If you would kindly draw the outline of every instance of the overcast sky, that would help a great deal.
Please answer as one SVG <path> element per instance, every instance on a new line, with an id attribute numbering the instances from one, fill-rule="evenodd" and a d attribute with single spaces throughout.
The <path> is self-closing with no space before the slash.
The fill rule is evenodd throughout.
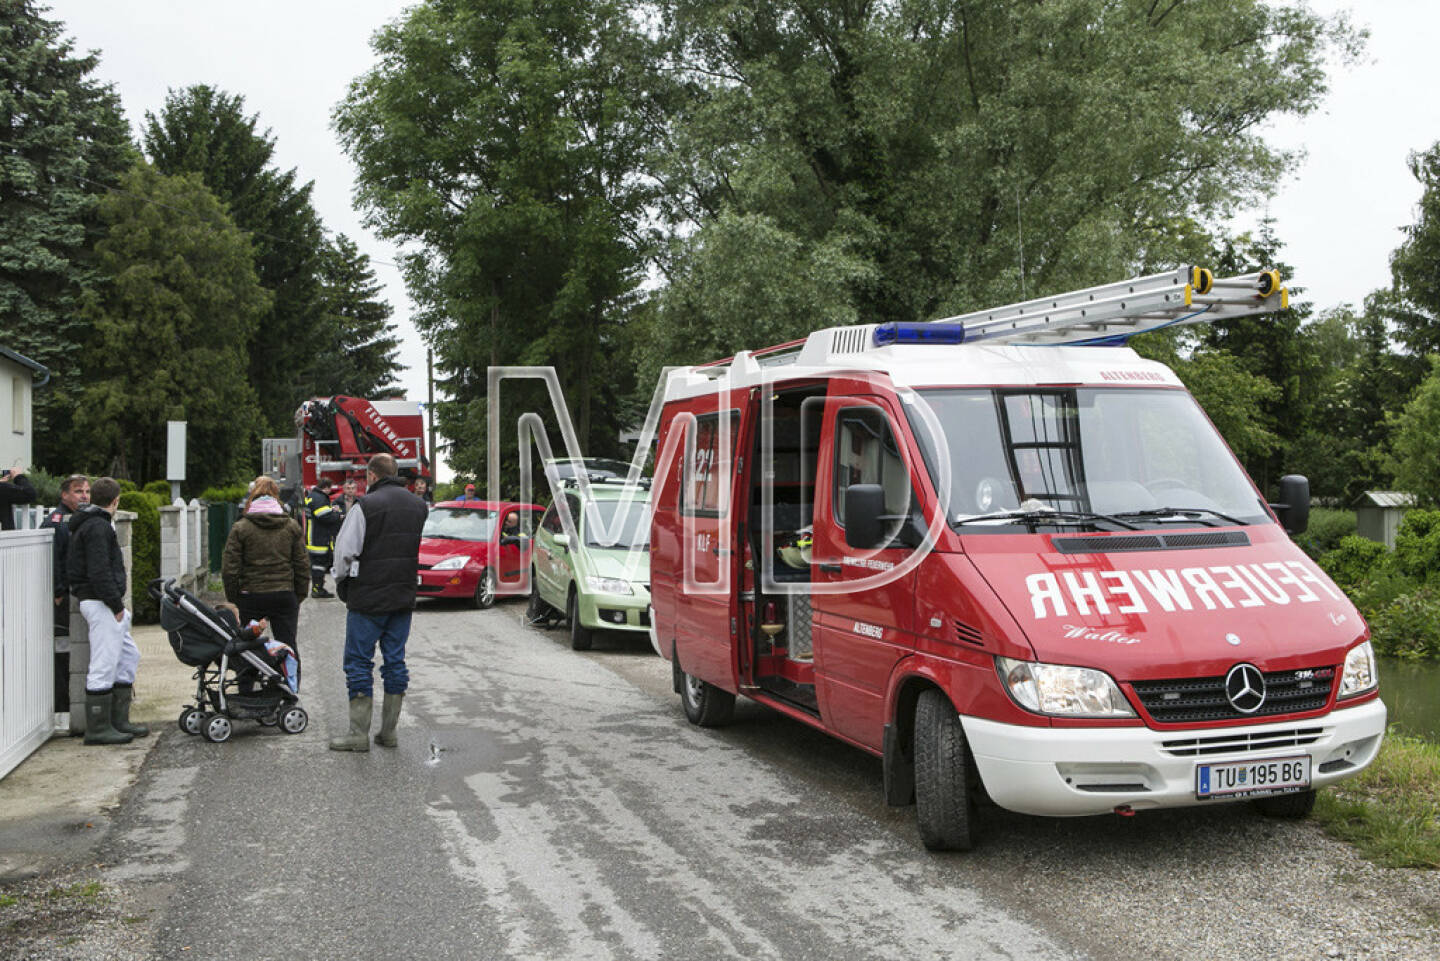
<path id="1" fill-rule="evenodd" d="M 351 203 L 354 170 L 329 128 L 330 113 L 351 80 L 372 66 L 369 36 L 411 4 L 395 0 L 249 0 L 240 4 L 205 0 L 51 0 L 51 18 L 62 21 L 79 49 L 100 51 L 99 79 L 115 84 L 132 126 L 161 107 L 167 90 L 203 82 L 244 96 L 247 107 L 274 136 L 278 166 L 297 169 L 301 181 L 313 180 L 315 205 L 328 228 L 348 235 L 371 257 L 394 310 L 402 338 L 403 385 L 411 399 L 425 399 L 425 349 L 409 320 L 411 307 L 393 262 L 395 249 L 371 237 Z M 1305 148 L 1308 159 L 1263 211 L 1273 217 L 1298 283 L 1308 288 L 1307 298 L 1323 309 L 1343 303 L 1360 304 L 1370 291 L 1389 284 L 1388 256 L 1401 239 L 1400 228 L 1412 222 L 1420 190 L 1405 166 L 1408 153 L 1440 140 L 1440 100 L 1432 96 L 1436 38 L 1440 36 L 1440 3 L 1435 0 L 1312 0 L 1311 7 L 1324 14 L 1351 8 L 1372 33 L 1365 63 L 1332 70 L 1330 95 L 1321 110 L 1305 119 L 1274 124 L 1270 134 L 1277 145 Z"/>

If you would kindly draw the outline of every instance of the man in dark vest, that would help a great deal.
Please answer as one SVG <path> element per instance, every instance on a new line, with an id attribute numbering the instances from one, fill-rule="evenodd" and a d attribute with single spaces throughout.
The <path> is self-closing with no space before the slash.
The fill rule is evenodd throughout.
<path id="1" fill-rule="evenodd" d="M 397 463 L 390 454 L 372 456 L 367 468 L 367 494 L 348 512 L 334 544 L 336 592 L 347 608 L 346 634 L 343 661 L 349 700 L 349 734 L 329 740 L 330 749 L 340 751 L 368 751 L 373 708 L 374 653 L 378 644 L 383 660 L 380 670 L 385 694 L 382 710 L 382 726 L 374 741 L 389 748 L 397 745 L 396 729 L 409 679 L 404 657 L 416 595 L 419 544 L 427 513 L 424 502 L 407 489 L 397 475 Z"/>

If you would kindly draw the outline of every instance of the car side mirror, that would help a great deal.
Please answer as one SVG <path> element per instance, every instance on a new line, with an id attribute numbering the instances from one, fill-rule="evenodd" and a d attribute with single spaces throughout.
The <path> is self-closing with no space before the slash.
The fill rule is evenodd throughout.
<path id="1" fill-rule="evenodd" d="M 880 546 L 883 537 L 882 516 L 884 505 L 884 489 L 878 484 L 858 484 L 849 486 L 844 492 L 845 504 L 845 538 L 847 546 L 858 549 L 867 550 Z"/>
<path id="2" fill-rule="evenodd" d="M 1304 533 L 1307 529 L 1310 509 L 1310 491 L 1307 477 L 1300 475 L 1285 475 L 1280 480 L 1280 502 L 1268 505 L 1275 511 L 1287 533 L 1293 535 Z"/>
<path id="3" fill-rule="evenodd" d="M 561 533 L 555 535 L 553 539 L 555 546 L 562 548 L 568 548 L 569 538 L 567 534 Z"/>

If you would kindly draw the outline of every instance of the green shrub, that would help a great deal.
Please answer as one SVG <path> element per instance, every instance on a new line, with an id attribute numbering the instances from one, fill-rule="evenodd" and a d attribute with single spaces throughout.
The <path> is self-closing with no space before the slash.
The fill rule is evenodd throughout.
<path id="1" fill-rule="evenodd" d="M 1323 554 L 1318 561 L 1320 567 L 1343 589 L 1350 592 L 1366 579 L 1381 573 L 1389 562 L 1389 550 L 1382 544 L 1354 534 L 1342 538 L 1335 548 Z"/>
<path id="2" fill-rule="evenodd" d="M 1392 565 L 1384 564 L 1375 570 L 1357 585 L 1347 589 L 1348 596 L 1367 620 L 1372 621 L 1398 598 L 1416 591 L 1423 585 L 1419 580 L 1394 569 Z"/>
<path id="3" fill-rule="evenodd" d="M 434 489 L 433 502 L 438 503 L 456 499 L 464 493 L 465 480 L 458 480 L 453 482 L 438 484 Z"/>
<path id="4" fill-rule="evenodd" d="M 240 501 L 248 494 L 248 484 L 234 484 L 236 485 L 210 487 L 202 492 L 199 499 L 207 503 L 235 503 Z"/>
<path id="5" fill-rule="evenodd" d="M 1440 570 L 1440 511 L 1430 510 L 1412 510 L 1407 512 L 1397 531 L 1395 549 L 1395 564 L 1403 572 L 1422 581 L 1428 580 Z"/>
<path id="6" fill-rule="evenodd" d="M 171 487 L 170 482 L 163 480 L 153 480 L 143 485 L 140 489 L 142 493 L 158 495 L 163 498 L 165 503 L 171 503 Z"/>
<path id="7" fill-rule="evenodd" d="M 38 504 L 47 507 L 53 507 L 59 503 L 60 483 L 64 478 L 52 475 L 42 469 L 34 468 L 27 471 L 26 476 L 36 490 Z"/>
<path id="8" fill-rule="evenodd" d="M 1313 559 L 1318 560 L 1323 554 L 1336 548 L 1343 537 L 1357 534 L 1357 520 L 1355 512 L 1349 511 L 1317 508 L 1312 510 L 1306 532 L 1295 538 L 1296 543 Z"/>
<path id="9" fill-rule="evenodd" d="M 1440 658 L 1440 596 L 1434 588 L 1423 588 L 1412 593 L 1398 597 L 1371 621 L 1372 641 L 1377 653 L 1407 659 L 1429 659 Z"/>
<path id="10" fill-rule="evenodd" d="M 137 514 L 132 526 L 131 588 L 134 620 L 138 623 L 152 623 L 158 620 L 158 608 L 147 592 L 148 583 L 159 575 L 160 545 L 160 519 L 159 508 L 164 502 L 161 496 L 132 490 L 120 495 L 119 509 Z"/>
<path id="11" fill-rule="evenodd" d="M 122 493 L 134 492 L 138 491 L 137 485 L 131 480 L 123 478 L 116 478 Z"/>

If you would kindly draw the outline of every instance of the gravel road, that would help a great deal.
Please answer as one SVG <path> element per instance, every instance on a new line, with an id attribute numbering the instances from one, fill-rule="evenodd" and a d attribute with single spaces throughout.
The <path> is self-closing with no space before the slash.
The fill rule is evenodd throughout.
<path id="1" fill-rule="evenodd" d="M 1269 822 L 1241 804 L 1202 810 L 1060 821 L 989 812 L 981 846 L 970 854 L 931 855 L 919 845 L 911 810 L 884 806 L 877 760 L 745 701 L 730 726 L 710 731 L 688 726 L 670 689 L 668 668 L 641 639 L 602 637 L 592 653 L 574 654 L 559 633 L 521 626 L 522 603 L 507 602 L 486 613 L 431 605 L 419 613 L 411 646 L 412 687 L 399 750 L 349 756 L 325 751 L 324 740 L 342 724 L 338 604 L 307 604 L 302 625 L 311 731 L 293 738 L 248 727 L 222 746 L 166 731 L 91 864 L 0 893 L 0 958 L 314 958 L 370 956 L 485 958 L 995 958 L 1196 959 L 1315 958 L 1434 959 L 1440 956 L 1440 873 L 1376 868 L 1308 823 Z"/>

